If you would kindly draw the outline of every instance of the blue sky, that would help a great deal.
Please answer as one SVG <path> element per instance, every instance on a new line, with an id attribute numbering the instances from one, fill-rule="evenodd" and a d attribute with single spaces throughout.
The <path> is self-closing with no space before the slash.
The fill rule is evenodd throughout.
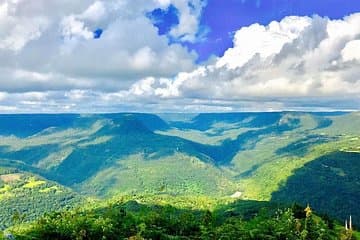
<path id="1" fill-rule="evenodd" d="M 242 27 L 250 25 L 254 23 L 258 23 L 266 25 L 272 21 L 278 21 L 287 16 L 293 15 L 302 16 L 308 16 L 317 15 L 333 19 L 337 19 L 355 12 L 360 11 L 360 1 L 354 0 L 316 0 L 312 1 L 306 0 L 208 0 L 201 17 L 200 23 L 204 28 L 208 29 L 208 33 L 202 41 L 194 43 L 184 43 L 185 45 L 194 50 L 199 54 L 199 61 L 207 60 L 212 55 L 221 56 L 228 48 L 232 47 L 232 33 Z M 177 13 L 173 6 L 168 9 L 171 11 L 160 11 L 163 13 L 159 15 L 159 9 L 154 12 L 158 20 L 158 24 L 154 24 L 160 29 L 160 33 L 163 34 L 169 31 L 172 25 L 178 24 Z"/>
<path id="2" fill-rule="evenodd" d="M 0 8 L 0 113 L 65 112 L 120 112 L 124 111 L 153 112 L 212 112 L 235 111 L 277 111 L 288 110 L 313 111 L 360 110 L 360 1 L 356 0 L 138 0 L 35 0 L 1 0 Z"/>

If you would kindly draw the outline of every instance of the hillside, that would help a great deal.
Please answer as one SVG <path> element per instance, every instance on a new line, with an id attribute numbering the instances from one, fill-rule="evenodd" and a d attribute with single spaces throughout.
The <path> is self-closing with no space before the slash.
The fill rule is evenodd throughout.
<path id="1" fill-rule="evenodd" d="M 41 216 L 46 212 L 70 209 L 71 208 L 82 201 L 82 197 L 77 194 L 70 189 L 64 187 L 54 182 L 49 181 L 39 176 L 24 172 L 19 172 L 18 170 L 1 168 L 0 173 L 0 230 L 15 224 L 26 221 L 33 220 Z"/>
<path id="2" fill-rule="evenodd" d="M 176 201 L 171 197 L 163 195 L 162 197 L 134 196 L 130 199 L 124 198 L 105 204 L 63 212 L 58 212 L 46 215 L 34 223 L 15 227 L 7 230 L 6 235 L 15 237 L 17 239 L 37 239 L 48 240 L 81 239 L 95 240 L 100 239 L 222 239 L 328 239 L 351 239 L 352 235 L 358 233 L 351 231 L 347 231 L 332 220 L 326 217 L 320 217 L 307 208 L 296 205 L 290 207 L 274 205 L 267 202 L 245 201 L 233 201 L 226 204 L 219 204 L 219 200 L 204 198 L 180 198 Z"/>
<path id="3" fill-rule="evenodd" d="M 340 217 L 345 220 L 347 215 L 351 214 L 355 216 L 360 216 L 360 210 L 358 206 L 358 201 L 360 198 L 359 185 L 360 187 L 360 166 L 358 162 L 360 159 L 360 153 L 342 151 L 325 155 L 306 164 L 301 168 L 295 171 L 293 175 L 287 179 L 286 183 L 276 192 L 272 193 L 272 200 L 276 202 L 297 202 L 302 204 L 313 203 L 313 207 L 322 212 L 327 212 L 331 215 Z M 360 223 L 359 219 L 355 218 L 354 221 L 357 225 Z"/>
<path id="4" fill-rule="evenodd" d="M 76 206 L 78 202 L 77 196 L 84 198 L 110 198 L 114 196 L 125 196 L 137 194 L 147 194 L 157 196 L 168 195 L 178 198 L 182 196 L 232 197 L 237 199 L 291 203 L 295 201 L 305 205 L 308 201 L 319 213 L 326 213 L 342 221 L 351 213 L 355 224 L 359 225 L 360 213 L 352 208 L 360 192 L 359 180 L 356 174 L 360 164 L 360 113 L 341 113 L 273 112 L 275 113 L 167 114 L 161 115 L 133 113 L 86 115 L 0 115 L 0 167 L 14 170 L 13 190 L 25 202 L 33 204 L 32 193 L 20 187 L 32 181 L 44 181 L 36 191 L 46 191 L 41 199 L 55 199 L 59 197 L 64 200 L 52 205 L 68 208 Z M 39 210 L 38 213 L 31 213 L 27 219 L 34 219 L 38 216 L 54 209 L 35 205 L 21 208 L 21 212 Z M 15 209 L 19 204 L 1 196 L 0 202 L 5 203 L 8 209 Z M 3 183 L 0 194 L 9 196 L 8 183 Z M 341 191 L 323 179 L 334 179 Z M 304 179 L 311 179 L 308 185 L 302 185 Z M 1 216 L 12 214 L 2 209 Z M 11 222 L 8 217 L 3 218 L 8 226 Z M 6 182 L 12 178 L 4 174 Z M 323 169 L 321 163 L 330 167 Z M 337 169 L 331 172 L 326 169 Z M 55 188 L 61 189 L 58 194 Z M 332 198 L 324 198 L 330 194 Z"/>

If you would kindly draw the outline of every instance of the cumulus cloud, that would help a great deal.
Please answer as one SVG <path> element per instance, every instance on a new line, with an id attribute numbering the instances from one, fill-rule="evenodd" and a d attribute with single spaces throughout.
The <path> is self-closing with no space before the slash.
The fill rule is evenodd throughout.
<path id="1" fill-rule="evenodd" d="M 75 16 L 69 16 L 65 18 L 64 18 L 61 23 L 62 33 L 62 37 L 70 39 L 76 37 L 82 37 L 87 40 L 93 38 L 93 32 L 88 29 L 85 25 L 85 23 L 75 18 Z"/>
<path id="2" fill-rule="evenodd" d="M 200 0 L 189 1 L 189 2 L 181 0 L 177 0 L 171 2 L 175 7 L 179 9 L 180 14 L 179 19 L 179 24 L 174 28 L 170 31 L 170 35 L 183 41 L 195 42 L 200 35 L 200 39 L 203 33 L 200 28 L 199 24 L 199 20 L 201 16 L 202 10 L 206 3 L 206 1 Z M 159 0 L 160 2 L 164 2 L 163 0 Z"/>
<path id="3" fill-rule="evenodd" d="M 185 41 L 197 41 L 201 35 L 200 16 L 206 1 L 196 0 L 111 0 L 107 1 L 83 0 L 79 1 L 65 0 L 16 0 L 1 0 L 0 8 L 0 112 L 97 112 L 142 111 L 158 112 L 165 111 L 206 111 L 301 110 L 360 109 L 360 12 L 337 20 L 332 20 L 318 16 L 308 17 L 289 16 L 278 22 L 274 21 L 266 25 L 254 24 L 240 29 L 234 34 L 233 47 L 227 50 L 224 55 L 204 65 L 195 66 L 196 54 L 179 44 Z M 157 8 L 167 9 L 171 4 L 179 10 L 179 25 L 173 26 L 167 36 L 161 35 L 145 14 Z M 96 29 L 103 29 L 100 39 L 93 38 Z M 168 36 L 177 40 L 170 42 Z"/>
<path id="4" fill-rule="evenodd" d="M 172 77 L 180 71 L 188 71 L 193 69 L 196 55 L 180 44 L 171 44 L 166 36 L 159 36 L 156 28 L 146 16 L 146 12 L 159 8 L 166 8 L 169 3 L 179 7 L 179 12 L 181 16 L 185 14 L 191 19 L 196 19 L 191 28 L 186 26 L 187 22 L 181 22 L 175 27 L 182 29 L 177 36 L 180 43 L 187 36 L 196 36 L 199 14 L 203 5 L 197 3 L 198 0 L 178 1 L 139 0 L 133 1 L 114 0 L 106 1 L 83 0 L 79 1 L 61 0 L 48 1 L 44 0 L 31 1 L 27 0 L 2 0 L 0 4 L 0 49 L 1 91 L 22 91 L 45 90 L 51 91 L 62 90 L 70 90 L 75 88 L 94 89 L 101 91 L 113 91 L 126 89 L 135 81 L 149 76 L 158 77 Z M 94 32 L 100 28 L 103 33 L 99 39 L 95 39 Z M 187 7 L 180 5 L 187 3 Z"/>
<path id="5" fill-rule="evenodd" d="M 17 5 L 22 1 L 5 1 L 0 3 L 0 49 L 8 49 L 14 51 L 18 51 L 22 49 L 28 42 L 36 39 L 40 37 L 42 33 L 48 26 L 48 20 L 41 16 L 34 16 L 29 22 L 29 19 L 23 16 L 17 16 L 13 15 L 16 11 Z"/>
<path id="6" fill-rule="evenodd" d="M 106 7 L 104 2 L 100 1 L 96 1 L 88 7 L 79 17 L 81 19 L 92 20 L 90 21 L 96 22 L 102 19 L 106 14 Z"/>
<path id="7" fill-rule="evenodd" d="M 360 61 L 360 40 L 354 40 L 349 42 L 348 42 L 344 48 L 341 53 L 344 61 Z"/>
<path id="8" fill-rule="evenodd" d="M 255 24 L 238 30 L 234 37 L 234 47 L 228 50 L 213 64 L 202 66 L 191 72 L 178 74 L 175 78 L 166 80 L 160 79 L 151 82 L 152 88 L 147 88 L 149 93 L 156 97 L 163 98 L 184 98 L 236 100 L 240 101 L 248 99 L 255 101 L 267 101 L 271 99 L 278 102 L 297 102 L 303 104 L 302 99 L 317 98 L 319 103 L 324 99 L 331 99 L 346 98 L 352 102 L 354 109 L 360 109 L 360 63 L 359 59 L 360 23 L 360 13 L 346 17 L 341 20 L 331 20 L 317 16 L 311 17 L 287 17 L 279 22 L 272 22 L 266 26 Z"/>

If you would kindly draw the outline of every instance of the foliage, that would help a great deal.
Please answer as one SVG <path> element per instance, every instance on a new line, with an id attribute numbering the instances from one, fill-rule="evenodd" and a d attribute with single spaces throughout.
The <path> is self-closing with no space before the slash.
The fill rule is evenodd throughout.
<path id="1" fill-rule="evenodd" d="M 302 204 L 313 203 L 314 208 L 322 212 L 327 213 L 334 217 L 344 220 L 351 214 L 356 217 L 353 220 L 353 224 L 359 225 L 360 222 L 357 216 L 360 216 L 360 210 L 358 207 L 358 201 L 360 198 L 360 189 L 359 185 L 360 179 L 359 175 L 360 169 L 359 161 L 360 159 L 360 154 L 352 152 L 343 152 L 339 151 L 324 155 L 314 161 L 307 163 L 304 167 L 297 170 L 294 173 L 278 191 L 272 194 L 272 200 L 278 202 L 298 202 Z"/>
<path id="2" fill-rule="evenodd" d="M 272 113 L 232 113 L 167 116 L 166 121 L 153 114 L 126 113 L 93 115 L 0 115 L 0 207 L 1 225 L 10 226 L 15 221 L 20 222 L 34 219 L 46 212 L 62 208 L 68 209 L 79 203 L 79 195 L 104 198 L 121 195 L 150 194 L 159 199 L 153 199 L 152 204 L 159 204 L 167 194 L 176 197 L 172 203 L 174 207 L 182 209 L 183 202 L 195 201 L 194 205 L 204 205 L 201 210 L 214 210 L 202 197 L 210 196 L 219 198 L 232 196 L 236 198 L 269 201 L 275 193 L 283 192 L 286 196 L 279 200 L 288 202 L 297 201 L 305 205 L 304 199 L 308 199 L 315 209 L 342 220 L 351 210 L 344 205 L 349 205 L 342 197 L 346 195 L 351 201 L 350 207 L 356 205 L 354 200 L 360 191 L 357 182 L 357 175 L 352 175 L 359 166 L 358 155 L 353 158 L 347 156 L 336 166 L 327 172 L 319 168 L 309 170 L 309 164 L 320 164 L 322 158 L 336 152 L 351 153 L 355 154 L 360 152 L 360 113 L 320 113 L 276 112 Z M 351 211 L 356 222 L 360 217 L 360 212 L 356 209 Z M 243 220 L 247 222 L 257 210 L 253 208 Z M 307 175 L 301 175 L 302 170 L 314 175 L 309 183 Z M 307 182 L 306 189 L 299 188 L 300 182 Z M 227 211 L 226 220 L 237 211 Z M 335 187 L 331 186 L 329 179 L 334 179 Z M 297 211 L 294 218 L 299 218 L 301 211 Z M 230 226 L 236 229 L 242 227 L 243 223 L 238 226 Z M 341 188 L 345 178 L 346 188 Z M 346 164 L 347 160 L 351 160 L 351 164 Z M 194 200 L 186 199 L 190 195 Z"/>
<path id="3" fill-rule="evenodd" d="M 295 217 L 293 208 L 274 209 L 264 208 L 251 218 L 245 219 L 241 215 L 225 216 L 227 211 L 235 206 L 222 206 L 212 211 L 183 208 L 179 208 L 169 205 L 146 204 L 134 199 L 130 201 L 117 201 L 105 206 L 88 209 L 77 209 L 72 211 L 56 212 L 46 215 L 31 225 L 20 227 L 15 227 L 10 230 L 17 239 L 60 239 L 64 240 L 69 239 L 174 239 L 300 239 L 339 239 L 344 230 L 331 230 L 324 220 L 315 215 L 299 218 Z M 256 205 L 256 201 L 249 204 Z M 246 206 L 238 203 L 234 205 Z"/>
<path id="4" fill-rule="evenodd" d="M 12 178 L 4 178 L 10 174 L 0 176 L 8 182 L 0 181 L 0 230 L 12 225 L 33 220 L 41 216 L 46 212 L 62 209 L 69 209 L 81 201 L 81 197 L 69 189 L 63 187 L 53 182 L 47 181 L 37 176 L 26 173 L 16 173 L 19 175 L 12 174 Z"/>

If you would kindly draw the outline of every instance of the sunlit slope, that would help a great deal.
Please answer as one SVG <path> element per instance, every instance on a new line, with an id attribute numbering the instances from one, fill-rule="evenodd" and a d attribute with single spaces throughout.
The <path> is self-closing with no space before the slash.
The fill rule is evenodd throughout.
<path id="1" fill-rule="evenodd" d="M 113 175 L 121 176 L 125 174 L 123 179 L 129 179 L 126 174 L 133 176 L 137 175 L 126 169 L 137 161 L 130 160 L 135 154 L 139 160 L 134 168 L 143 171 L 145 182 L 136 187 L 137 191 L 143 191 L 148 190 L 153 192 L 157 189 L 172 189 L 170 192 L 214 194 L 227 194 L 238 188 L 231 183 L 233 175 L 226 170 L 233 157 L 241 150 L 254 147 L 259 138 L 271 134 L 277 134 L 296 128 L 298 122 L 294 117 L 283 123 L 279 120 L 284 119 L 281 113 L 269 114 L 270 119 L 264 114 L 250 116 L 239 114 L 240 122 L 236 123 L 237 114 L 225 117 L 220 115 L 220 121 L 213 116 L 206 117 L 204 125 L 194 124 L 202 128 L 206 127 L 211 118 L 216 121 L 213 136 L 220 136 L 224 130 L 231 128 L 235 131 L 237 124 L 241 124 L 240 132 L 231 133 L 233 137 L 224 139 L 220 144 L 212 145 L 174 136 L 168 136 L 163 133 L 167 129 L 171 131 L 180 123 L 167 123 L 155 115 L 143 114 L 120 114 L 85 116 L 76 116 L 71 127 L 52 126 L 30 136 L 24 137 L 9 135 L 2 136 L 0 143 L 1 149 L 0 155 L 4 160 L 2 165 L 35 172 L 63 184 L 81 189 L 82 184 L 91 182 L 95 184 L 98 177 L 111 170 Z M 101 185 L 101 193 L 116 192 L 126 189 L 131 190 L 135 181 L 115 181 L 112 185 Z M 156 176 L 156 180 L 151 181 L 152 178 L 148 171 Z M 197 121 L 203 121 L 201 116 Z M 109 186 L 120 188 L 117 190 Z M 163 131 L 160 135 L 157 131 Z"/>
<path id="2" fill-rule="evenodd" d="M 344 208 L 338 205 L 342 202 L 343 192 L 352 197 L 347 200 L 351 202 L 360 192 L 360 187 L 357 177 L 346 177 L 347 184 L 351 186 L 339 191 L 332 191 L 330 186 L 323 186 L 323 180 L 327 175 L 323 172 L 319 172 L 312 178 L 308 175 L 308 179 L 313 179 L 312 184 L 302 185 L 304 191 L 293 195 L 290 191 L 297 192 L 301 183 L 299 179 L 297 185 L 291 184 L 285 189 L 284 185 L 310 164 L 315 163 L 320 159 L 332 155 L 336 152 L 347 152 L 355 154 L 350 158 L 343 154 L 343 160 L 351 160 L 352 170 L 356 172 L 360 165 L 360 155 L 355 153 L 360 153 L 360 117 L 359 113 L 284 113 L 276 124 L 295 118 L 296 127 L 282 132 L 271 132 L 257 135 L 254 141 L 246 141 L 245 145 L 238 151 L 226 168 L 233 174 L 233 179 L 243 199 L 271 200 L 274 192 L 280 192 L 288 198 L 272 198 L 278 200 L 297 201 L 306 204 L 303 199 L 306 199 L 321 211 L 326 212 L 341 219 L 349 213 L 348 202 L 344 199 Z M 209 128 L 204 131 L 200 131 L 190 127 L 192 125 L 187 122 L 188 129 L 163 131 L 162 134 L 181 136 L 201 143 L 200 135 L 202 134 L 205 141 L 211 140 L 213 145 L 221 145 L 224 141 L 218 141 L 219 137 L 226 139 L 234 139 L 233 131 L 237 131 L 241 134 L 252 132 L 257 129 L 246 129 L 241 127 L 241 121 L 236 128 L 230 124 L 234 124 L 231 120 L 221 125 L 229 127 L 220 131 L 218 135 L 210 135 L 220 123 L 213 119 L 212 124 L 208 124 Z M 350 168 L 349 164 L 344 161 L 343 168 Z M 352 211 L 356 218 L 360 217 L 357 211 Z M 344 184 L 344 179 L 340 180 L 334 184 Z M 268 129 L 269 125 L 264 127 L 261 129 Z M 337 162 L 341 166 L 342 162 Z M 313 195 L 312 191 L 317 191 Z M 326 197 L 330 192 L 330 197 Z M 325 207 L 321 208 L 322 203 Z"/>
<path id="3" fill-rule="evenodd" d="M 2 146 L 0 155 L 4 159 L 1 165 L 35 172 L 63 184 L 79 189 L 87 189 L 81 185 L 83 184 L 91 189 L 100 189 L 96 194 L 105 194 L 122 192 L 140 192 L 144 191 L 157 192 L 169 191 L 173 193 L 192 193 L 215 194 L 230 193 L 233 189 L 230 178 L 214 163 L 212 158 L 201 151 L 201 144 L 176 137 L 171 137 L 153 133 L 151 128 L 155 127 L 159 129 L 164 129 L 168 125 L 155 116 L 132 114 L 119 114 L 117 115 L 96 116 L 92 119 L 85 115 L 86 127 L 80 126 L 81 119 L 72 127 L 65 129 L 53 127 L 44 130 L 34 135 L 23 138 L 14 136 L 3 136 L 0 141 Z M 133 176 L 142 175 L 141 181 Z M 116 179 L 108 180 L 111 175 L 116 176 Z M 100 177 L 106 173 L 106 179 Z M 96 179 L 101 179 L 100 184 Z M 93 184 L 90 188 L 89 184 Z"/>
<path id="4" fill-rule="evenodd" d="M 176 153 L 168 156 L 159 157 L 155 160 L 149 160 L 142 154 L 131 155 L 125 158 L 119 159 L 117 163 L 100 171 L 82 184 L 79 189 L 84 192 L 91 193 L 102 196 L 137 194 L 170 194 L 174 196 L 185 195 L 229 196 L 237 190 L 237 184 L 233 182 L 231 176 L 226 169 L 222 169 L 210 164 L 206 163 L 195 157 L 180 153 Z"/>
<path id="5" fill-rule="evenodd" d="M 348 152 L 358 152 L 360 144 L 360 113 L 322 113 L 276 112 L 274 113 L 232 113 L 188 115 L 184 114 L 161 114 L 162 118 L 156 115 L 135 113 L 92 115 L 36 115 L 33 120 L 31 115 L 20 115 L 16 117 L 6 115 L 0 116 L 0 166 L 10 167 L 20 170 L 30 172 L 57 182 L 83 194 L 105 197 L 121 195 L 145 193 L 150 194 L 230 196 L 244 199 L 263 200 L 271 200 L 273 193 L 280 191 L 282 186 L 300 169 L 323 156 L 339 151 Z M 17 124 L 12 135 L 9 121 Z M 348 190 L 360 192 L 358 188 Z M 359 164 L 359 160 L 352 163 Z"/>
<path id="6" fill-rule="evenodd" d="M 53 182 L 32 174 L 24 172 L 20 172 L 14 169 L 0 168 L 0 229 L 2 229 L 18 222 L 33 220 L 47 212 L 71 208 L 81 201 L 81 197 L 70 189 Z"/>

